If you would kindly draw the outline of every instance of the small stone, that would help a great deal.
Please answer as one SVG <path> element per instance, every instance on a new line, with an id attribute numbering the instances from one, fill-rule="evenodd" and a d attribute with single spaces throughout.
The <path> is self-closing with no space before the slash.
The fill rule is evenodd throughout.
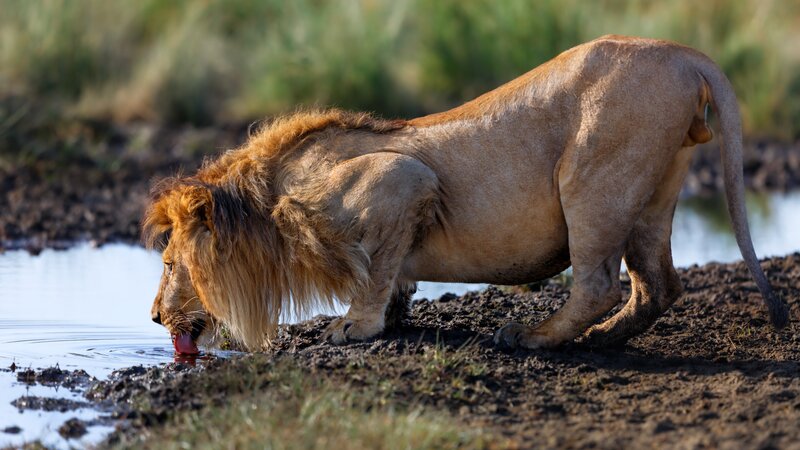
<path id="1" fill-rule="evenodd" d="M 672 421 L 668 420 L 664 420 L 658 422 L 654 424 L 652 432 L 653 434 L 657 434 L 675 430 L 676 428 Z"/>
<path id="2" fill-rule="evenodd" d="M 69 373 L 57 367 L 50 367 L 42 370 L 37 376 L 37 380 L 41 383 L 57 383 L 63 380 L 63 378 Z"/>
<path id="3" fill-rule="evenodd" d="M 18 426 L 9 426 L 5 428 L 4 427 L 3 432 L 9 434 L 17 434 L 21 432 L 22 430 L 23 429 Z"/>
<path id="4" fill-rule="evenodd" d="M 438 302 L 443 303 L 449 302 L 458 298 L 457 294 L 447 292 L 438 299 Z"/>

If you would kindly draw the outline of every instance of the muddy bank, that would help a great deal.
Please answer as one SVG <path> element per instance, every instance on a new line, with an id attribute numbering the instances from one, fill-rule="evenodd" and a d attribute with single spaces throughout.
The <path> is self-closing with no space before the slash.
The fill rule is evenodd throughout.
<path id="1" fill-rule="evenodd" d="M 114 410 L 113 417 L 123 419 L 108 442 L 135 445 L 150 431 L 169 424 L 182 412 L 221 407 L 242 394 L 252 397 L 279 388 L 266 381 L 252 382 L 254 375 L 267 373 L 289 363 L 315 378 L 331 379 L 350 389 L 379 390 L 391 404 L 401 408 L 416 405 L 450 414 L 465 427 L 487 430 L 506 446 L 525 448 L 648 448 L 654 446 L 732 448 L 794 448 L 800 438 L 800 330 L 796 318 L 800 301 L 800 253 L 762 262 L 777 292 L 791 305 L 793 320 L 781 333 L 770 328 L 759 294 L 743 264 L 712 264 L 680 270 L 687 292 L 650 330 L 618 349 L 590 349 L 578 342 L 550 351 L 500 351 L 490 342 L 493 332 L 509 320 L 533 324 L 545 318 L 568 298 L 568 289 L 552 280 L 529 292 L 512 292 L 491 288 L 483 292 L 415 302 L 405 326 L 374 341 L 335 347 L 317 342 L 330 318 L 322 317 L 283 328 L 274 351 L 227 360 L 204 361 L 199 364 L 176 363 L 163 367 L 125 369 L 92 386 L 86 398 Z"/>
<path id="2" fill-rule="evenodd" d="M 33 129 L 29 132 L 3 136 L 0 140 L 0 215 L 0 249 L 28 248 L 34 253 L 45 247 L 65 247 L 77 240 L 89 240 L 100 244 L 111 241 L 138 242 L 139 222 L 146 201 L 151 179 L 178 173 L 193 173 L 205 157 L 236 146 L 247 137 L 247 126 L 231 126 L 212 129 L 165 129 L 143 125 L 118 128 L 103 124 L 78 123 L 54 129 Z M 762 141 L 748 143 L 744 163 L 746 183 L 751 189 L 765 191 L 784 191 L 800 186 L 800 143 L 781 144 Z M 703 146 L 698 148 L 692 170 L 685 184 L 685 195 L 709 194 L 722 191 L 722 175 L 716 146 Z"/>
<path id="3" fill-rule="evenodd" d="M 35 254 L 43 248 L 65 248 L 80 240 L 88 240 L 100 244 L 111 241 L 139 242 L 139 222 L 152 180 L 180 172 L 191 173 L 197 169 L 205 156 L 236 145 L 245 139 L 247 127 L 221 127 L 213 129 L 180 128 L 168 129 L 147 125 L 129 126 L 122 128 L 96 123 L 81 122 L 55 126 L 48 124 L 0 136 L 0 221 L 0 249 L 26 248 Z"/>
<path id="4" fill-rule="evenodd" d="M 800 141 L 793 144 L 786 144 L 768 141 L 751 141 L 745 142 L 745 151 L 743 155 L 743 166 L 745 183 L 748 188 L 755 191 L 786 191 L 797 188 L 800 184 Z M 684 195 L 708 195 L 724 191 L 724 182 L 719 150 L 716 139 L 711 143 L 697 147 L 691 169 L 684 184 Z"/>

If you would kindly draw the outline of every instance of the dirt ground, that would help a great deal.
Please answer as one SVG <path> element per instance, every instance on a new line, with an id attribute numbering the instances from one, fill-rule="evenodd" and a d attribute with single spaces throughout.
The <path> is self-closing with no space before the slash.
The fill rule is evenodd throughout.
<path id="1" fill-rule="evenodd" d="M 568 289 L 553 280 L 528 292 L 513 293 L 492 287 L 457 298 L 449 294 L 433 301 L 415 301 L 405 327 L 370 342 L 336 346 L 317 342 L 330 318 L 322 317 L 283 328 L 274 352 L 192 365 L 176 363 L 164 368 L 133 368 L 120 371 L 94 386 L 88 393 L 90 400 L 116 408 L 115 417 L 130 419 L 109 439 L 111 444 L 125 435 L 137 435 L 143 428 L 163 426 L 178 411 L 204 408 L 225 402 L 231 392 L 208 388 L 207 380 L 245 368 L 267 371 L 279 360 L 289 360 L 314 376 L 338 379 L 352 388 L 387 385 L 389 399 L 399 405 L 423 405 L 434 410 L 446 411 L 467 427 L 481 428 L 498 437 L 498 445 L 525 448 L 800 448 L 800 333 L 797 316 L 800 299 L 800 253 L 762 262 L 776 290 L 791 305 L 792 322 L 779 333 L 770 327 L 759 294 L 743 264 L 712 264 L 680 270 L 687 293 L 648 331 L 620 348 L 594 350 L 577 343 L 546 351 L 500 351 L 491 342 L 492 333 L 510 319 L 532 324 L 544 318 L 568 299 Z"/>

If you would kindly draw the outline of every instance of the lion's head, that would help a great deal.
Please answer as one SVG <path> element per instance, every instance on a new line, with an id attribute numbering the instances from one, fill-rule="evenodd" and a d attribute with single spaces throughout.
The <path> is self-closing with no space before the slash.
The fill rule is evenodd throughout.
<path id="1" fill-rule="evenodd" d="M 272 264 L 262 259 L 267 256 L 264 252 L 250 251 L 253 246 L 267 246 L 268 233 L 253 235 L 241 233 L 258 213 L 250 210 L 242 199 L 225 188 L 202 182 L 194 178 L 173 178 L 165 180 L 154 188 L 154 199 L 145 216 L 143 231 L 147 246 L 161 250 L 164 268 L 160 285 L 151 312 L 154 320 L 164 325 L 172 336 L 177 351 L 181 353 L 197 353 L 196 343 L 207 344 L 214 342 L 220 322 L 226 324 L 234 337 L 251 349 L 263 347 L 271 336 L 279 315 L 281 295 L 275 295 L 265 283 L 271 278 L 265 273 Z"/>
<path id="2" fill-rule="evenodd" d="M 193 279 L 193 256 L 201 250 L 208 247 L 214 225 L 210 221 L 210 190 L 198 182 L 181 182 L 177 179 L 167 179 L 153 188 L 158 199 L 149 207 L 144 224 L 146 243 L 149 248 L 156 248 L 162 252 L 163 271 L 158 291 L 151 309 L 152 320 L 168 329 L 177 352 L 187 354 L 198 353 L 197 343 L 210 344 L 216 336 L 216 322 L 203 305 Z"/>

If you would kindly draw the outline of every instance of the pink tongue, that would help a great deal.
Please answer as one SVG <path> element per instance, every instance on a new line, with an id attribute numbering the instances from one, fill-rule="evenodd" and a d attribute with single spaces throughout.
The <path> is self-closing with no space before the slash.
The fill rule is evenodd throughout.
<path id="1" fill-rule="evenodd" d="M 184 333 L 175 337 L 173 342 L 174 342 L 175 351 L 180 354 L 198 354 L 199 352 L 197 347 L 189 333 Z"/>

